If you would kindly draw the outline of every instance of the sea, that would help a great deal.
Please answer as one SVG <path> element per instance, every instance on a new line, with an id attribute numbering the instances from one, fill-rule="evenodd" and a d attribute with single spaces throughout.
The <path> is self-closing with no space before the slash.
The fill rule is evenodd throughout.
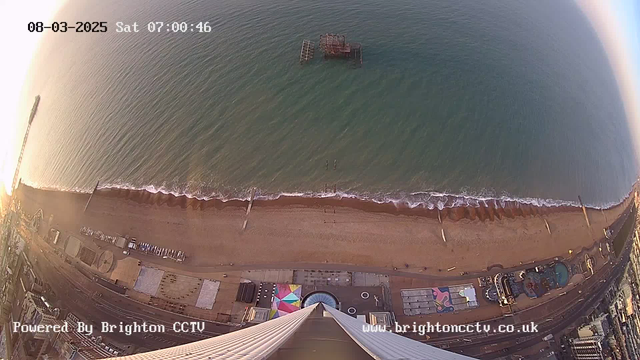
<path id="1" fill-rule="evenodd" d="M 120 1 L 68 0 L 53 20 L 63 22 L 105 21 L 108 31 L 99 33 L 46 31 L 32 64 L 19 108 L 26 123 L 35 94 L 42 98 L 29 138 L 21 173 L 23 182 L 35 187 L 90 192 L 99 180 L 101 187 L 118 187 L 186 195 L 200 198 L 245 199 L 254 187 L 259 197 L 298 196 L 339 196 L 431 206 L 447 197 L 456 197 L 456 204 L 494 198 L 549 205 L 576 204 L 580 195 L 585 203 L 597 207 L 615 204 L 628 194 L 637 176 L 636 160 L 621 98 L 608 58 L 593 28 L 573 0 L 508 1 L 434 0 L 322 0 L 150 0 Z M 347 41 L 363 44 L 363 63 L 359 66 L 347 60 L 324 60 L 317 48 L 315 59 L 302 66 L 299 61 L 302 40 L 309 39 L 317 45 L 321 33 L 345 33 Z M 138 33 L 117 32 L 117 23 L 137 25 Z"/>

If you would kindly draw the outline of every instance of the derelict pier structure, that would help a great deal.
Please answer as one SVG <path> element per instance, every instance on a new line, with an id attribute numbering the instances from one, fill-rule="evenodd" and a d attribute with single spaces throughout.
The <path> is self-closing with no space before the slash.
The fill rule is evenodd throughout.
<path id="1" fill-rule="evenodd" d="M 362 64 L 363 60 L 362 45 L 359 43 L 350 43 L 346 42 L 346 35 L 340 34 L 334 34 L 328 33 L 320 36 L 318 46 L 323 55 L 323 59 L 336 58 L 341 58 L 353 60 L 355 64 Z M 303 40 L 300 58 L 300 63 L 302 64 L 308 62 L 313 58 L 315 49 L 314 43 L 309 40 Z"/>

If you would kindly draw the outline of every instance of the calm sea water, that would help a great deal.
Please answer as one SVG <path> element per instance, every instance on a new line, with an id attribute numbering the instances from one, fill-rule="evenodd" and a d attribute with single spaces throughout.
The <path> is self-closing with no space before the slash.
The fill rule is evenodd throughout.
<path id="1" fill-rule="evenodd" d="M 617 201 L 627 193 L 636 175 L 634 155 L 621 99 L 605 53 L 587 20 L 571 0 L 514 1 L 364 0 L 345 1 L 275 0 L 194 0 L 190 1 L 148 0 L 100 2 L 70 0 L 57 16 L 57 21 L 109 21 L 108 33 L 48 33 L 34 61 L 22 107 L 25 120 L 35 94 L 43 96 L 25 155 L 22 176 L 27 183 L 43 187 L 90 190 L 99 178 L 103 184 L 155 189 L 204 196 L 244 197 L 250 187 L 257 186 L 262 194 L 323 192 L 326 183 L 342 192 L 381 199 L 406 198 L 416 201 L 428 199 L 430 192 L 575 201 L 580 194 L 587 203 L 600 205 Z M 347 33 L 347 40 L 363 43 L 365 64 L 356 70 L 348 62 L 316 59 L 304 67 L 297 64 L 302 39 L 316 40 L 324 32 Z M 191 23 L 210 22 L 211 33 L 148 33 L 147 23 L 153 21 Z M 139 24 L 139 34 L 115 33 L 116 21 Z"/>

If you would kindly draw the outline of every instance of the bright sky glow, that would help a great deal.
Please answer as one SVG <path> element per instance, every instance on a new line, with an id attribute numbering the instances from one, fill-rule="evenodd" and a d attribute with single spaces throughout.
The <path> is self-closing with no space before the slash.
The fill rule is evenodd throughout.
<path id="1" fill-rule="evenodd" d="M 9 193 L 24 132 L 26 128 L 28 118 L 19 118 L 20 114 L 24 114 L 26 110 L 20 108 L 21 95 L 31 61 L 41 38 L 43 33 L 29 33 L 26 27 L 30 21 L 50 22 L 64 0 L 0 0 L 0 23 L 2 27 L 0 34 L 0 42 L 5 50 L 2 56 L 0 77 L 2 81 L 0 89 L 0 182 Z M 29 103 L 27 111 L 31 111 Z"/>
<path id="2" fill-rule="evenodd" d="M 636 0 L 613 0 L 609 1 L 595 0 L 576 0 L 578 4 L 590 21 L 597 33 L 604 47 L 617 81 L 624 105 L 631 133 L 636 151 L 636 158 L 638 162 L 640 151 L 640 6 Z"/>

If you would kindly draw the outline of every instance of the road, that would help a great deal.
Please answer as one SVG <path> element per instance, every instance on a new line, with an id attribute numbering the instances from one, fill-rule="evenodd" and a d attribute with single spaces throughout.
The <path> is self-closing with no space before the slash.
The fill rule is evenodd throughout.
<path id="1" fill-rule="evenodd" d="M 93 324 L 96 331 L 102 321 L 115 325 L 120 324 L 144 323 L 163 325 L 168 329 L 166 333 L 144 334 L 140 333 L 128 335 L 116 332 L 102 335 L 115 341 L 151 349 L 159 349 L 200 340 L 229 332 L 233 327 L 205 321 L 165 311 L 137 302 L 103 287 L 81 274 L 70 264 L 66 263 L 55 252 L 49 251 L 46 246 L 31 246 L 30 259 L 37 273 L 44 281 L 50 285 L 57 298 L 57 305 L 62 309 L 67 309 L 75 314 L 82 320 Z M 201 321 L 205 323 L 205 330 L 202 334 L 192 333 L 175 333 L 172 329 L 174 322 L 190 322 Z"/>
<path id="2" fill-rule="evenodd" d="M 551 317 L 551 321 L 539 323 L 537 334 L 523 337 L 521 333 L 505 334 L 499 337 L 489 336 L 486 340 L 463 344 L 460 347 L 465 354 L 483 359 L 491 359 L 509 354 L 516 354 L 522 350 L 542 342 L 542 337 L 548 334 L 556 334 L 578 322 L 601 302 L 608 288 L 623 275 L 624 269 L 629 261 L 632 243 L 628 238 L 624 250 L 615 265 L 610 263 L 580 285 L 569 291 L 557 301 L 552 302 L 559 311 L 554 313 L 541 312 L 539 320 Z M 486 352 L 487 346 L 493 343 L 501 343 L 502 349 Z M 454 350 L 457 346 L 452 346 L 450 350 Z"/>
<path id="3" fill-rule="evenodd" d="M 444 347 L 451 351 L 460 352 L 483 359 L 489 359 L 520 351 L 541 342 L 546 334 L 559 332 L 583 317 L 586 311 L 598 304 L 609 286 L 621 276 L 628 261 L 632 245 L 632 233 L 626 241 L 624 250 L 620 256 L 606 264 L 592 276 L 555 299 L 535 308 L 522 311 L 512 317 L 507 317 L 480 323 L 491 325 L 492 329 L 497 329 L 498 325 L 515 324 L 517 329 L 519 324 L 527 324 L 531 322 L 538 324 L 538 333 L 528 335 L 521 333 L 459 334 L 429 341 L 422 341 L 432 345 Z M 630 212 L 626 213 L 611 226 L 616 237 Z"/>
<path id="4" fill-rule="evenodd" d="M 554 334 L 558 333 L 582 319 L 583 317 L 600 303 L 605 295 L 606 291 L 613 282 L 618 280 L 622 275 L 629 258 L 629 251 L 625 255 L 623 261 L 621 261 L 607 274 L 609 278 L 603 283 L 599 281 L 583 292 L 583 297 L 584 301 L 576 302 L 564 312 L 570 314 L 562 316 L 558 319 L 545 326 L 540 326 L 540 331 L 539 336 L 512 346 L 507 348 L 507 352 L 501 351 L 497 351 L 483 354 L 479 359 L 493 359 L 499 356 L 509 354 L 515 354 L 520 351 L 541 342 L 541 338 L 547 334 Z M 515 336 L 508 340 L 514 340 L 519 336 Z M 570 301 L 565 304 L 573 304 Z"/>
<path id="5" fill-rule="evenodd" d="M 169 330 L 176 321 L 195 321 L 196 319 L 164 311 L 135 301 L 102 287 L 83 275 L 53 252 L 50 244 L 40 241 L 32 247 L 44 250 L 31 252 L 39 259 L 37 268 L 59 297 L 61 303 L 82 318 L 97 321 L 106 321 L 112 324 L 142 322 L 165 325 Z M 305 269 L 359 271 L 426 279 L 467 280 L 499 271 L 496 267 L 489 272 L 447 276 L 439 276 L 374 267 L 365 267 L 353 265 L 327 264 L 280 263 L 237 266 L 222 265 L 217 267 L 195 267 L 185 264 L 179 265 L 180 269 L 195 272 L 230 271 L 286 268 L 291 269 Z M 229 332 L 232 327 L 206 321 L 205 335 L 179 334 L 171 332 L 150 336 L 142 334 L 131 335 L 113 334 L 107 335 L 118 341 L 146 347 L 152 349 L 163 348 L 176 344 L 182 344 Z M 485 345 L 503 342 L 511 344 L 522 338 L 522 334 L 499 334 L 482 338 L 478 336 L 470 342 L 461 342 L 462 336 L 458 336 L 458 343 L 451 344 L 451 350 L 462 349 L 466 352 L 486 351 Z M 582 296 L 578 287 L 566 292 L 562 300 L 551 302 L 557 304 L 577 301 Z M 549 332 L 561 324 L 570 322 L 560 316 L 541 327 L 540 331 Z M 603 268 L 592 277 L 591 282 L 585 282 L 581 286 L 594 295 L 600 290 L 592 291 L 593 283 L 605 273 Z M 629 213 L 629 209 L 611 226 L 616 234 Z M 530 264 L 526 264 L 509 270 L 525 269 L 540 264 L 548 263 L 550 259 Z M 156 257 L 136 254 L 140 259 L 161 263 L 162 259 Z M 540 342 L 541 335 L 521 343 L 515 348 L 519 349 L 530 341 L 534 343 Z M 514 323 L 514 318 L 504 318 L 495 323 Z M 577 303 L 571 308 L 584 307 L 593 301 L 584 301 L 583 304 Z M 549 316 L 549 312 L 537 311 L 541 313 L 540 321 Z M 604 239 L 600 238 L 590 249 L 601 244 Z M 580 318 L 577 314 L 569 318 Z M 175 262 L 168 265 L 175 268 Z M 118 251 L 115 256 L 121 256 Z"/>

